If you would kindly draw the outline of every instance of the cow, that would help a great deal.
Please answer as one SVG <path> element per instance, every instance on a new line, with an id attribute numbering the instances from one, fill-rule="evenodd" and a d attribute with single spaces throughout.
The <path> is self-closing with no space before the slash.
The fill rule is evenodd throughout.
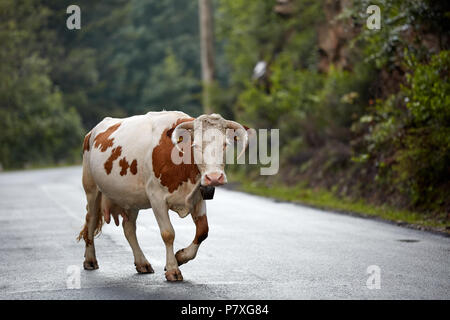
<path id="1" fill-rule="evenodd" d="M 86 135 L 83 144 L 83 157 L 82 184 L 86 195 L 87 205 L 86 222 L 77 240 L 85 239 L 85 259 L 83 265 L 86 270 L 98 269 L 94 243 L 94 236 L 100 232 L 104 222 L 109 223 L 112 215 L 117 226 L 121 215 L 124 234 L 132 249 L 136 271 L 140 273 L 155 273 L 139 245 L 136 236 L 136 220 L 140 209 L 152 208 L 166 249 L 165 278 L 169 281 L 183 281 L 179 266 L 195 258 L 200 245 L 208 236 L 208 225 L 205 201 L 202 196 L 202 188 L 219 186 L 228 183 L 224 168 L 225 152 L 204 152 L 211 149 L 223 151 L 230 142 L 230 130 L 235 139 L 242 143 L 241 156 L 248 144 L 248 134 L 242 125 L 234 121 L 226 120 L 218 114 L 201 115 L 195 119 L 185 113 L 177 111 L 160 111 L 124 118 L 105 118 Z M 183 218 L 190 214 L 196 227 L 195 235 L 191 244 L 175 253 L 173 247 L 175 232 L 168 214 L 169 209 L 175 211 Z M 173 155 L 183 156 L 188 151 L 191 161 L 173 161 Z"/>

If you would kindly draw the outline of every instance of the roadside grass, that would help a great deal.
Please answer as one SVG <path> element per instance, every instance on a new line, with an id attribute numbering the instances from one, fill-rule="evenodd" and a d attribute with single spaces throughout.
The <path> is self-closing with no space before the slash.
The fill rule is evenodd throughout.
<path id="1" fill-rule="evenodd" d="M 394 208 L 390 206 L 384 205 L 379 206 L 371 204 L 362 199 L 353 199 L 346 197 L 340 197 L 327 190 L 315 188 L 313 189 L 300 184 L 295 186 L 290 187 L 274 184 L 267 186 L 260 182 L 250 182 L 239 174 L 234 172 L 229 176 L 229 180 L 237 185 L 236 189 L 242 191 L 249 193 L 279 200 L 292 202 L 310 206 L 317 208 L 362 216 L 375 218 L 418 229 L 435 231 L 443 233 L 450 234 L 450 223 L 446 217 L 446 213 L 435 215 Z"/>

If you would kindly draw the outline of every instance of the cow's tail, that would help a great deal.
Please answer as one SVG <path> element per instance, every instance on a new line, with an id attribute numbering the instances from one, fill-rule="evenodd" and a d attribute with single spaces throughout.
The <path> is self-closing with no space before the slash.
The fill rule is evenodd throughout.
<path id="1" fill-rule="evenodd" d="M 96 218 L 96 223 L 94 231 L 94 237 L 100 234 L 104 223 L 104 219 L 103 215 L 101 211 L 101 206 L 98 206 L 97 215 L 93 218 Z M 90 217 L 90 216 L 87 212 L 86 217 L 86 221 L 82 229 L 77 238 L 77 241 L 81 241 L 79 240 L 84 239 L 85 243 L 89 245 L 91 241 L 89 240 L 88 235 L 88 224 Z M 101 193 L 99 193 L 99 197 L 101 197 Z"/>

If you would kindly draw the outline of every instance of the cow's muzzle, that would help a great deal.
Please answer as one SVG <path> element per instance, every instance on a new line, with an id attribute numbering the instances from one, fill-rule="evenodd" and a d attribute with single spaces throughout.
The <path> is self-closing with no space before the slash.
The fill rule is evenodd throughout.
<path id="1" fill-rule="evenodd" d="M 214 187 L 215 186 L 219 186 L 224 184 L 227 182 L 226 179 L 225 174 L 222 172 L 211 172 L 213 173 L 208 173 L 204 175 L 203 183 L 202 185 L 206 186 L 210 186 Z"/>

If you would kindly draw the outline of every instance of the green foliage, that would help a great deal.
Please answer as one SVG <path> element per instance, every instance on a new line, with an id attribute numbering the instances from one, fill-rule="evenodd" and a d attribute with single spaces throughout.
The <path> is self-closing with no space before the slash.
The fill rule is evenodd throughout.
<path id="1" fill-rule="evenodd" d="M 293 184 L 300 179 L 312 185 L 326 186 L 337 192 L 368 197 L 377 201 L 435 211 L 450 207 L 449 198 L 449 119 L 448 58 L 445 27 L 448 23 L 448 7 L 444 2 L 424 1 L 378 1 L 354 0 L 352 4 L 339 2 L 342 10 L 335 16 L 323 22 L 324 14 L 340 11 L 326 1 L 292 1 L 295 7 L 290 16 L 280 16 L 274 12 L 274 1 L 261 1 L 257 2 L 220 0 L 216 17 L 219 37 L 224 40 L 226 57 L 230 67 L 230 81 L 225 92 L 237 118 L 255 127 L 280 129 L 281 159 L 282 166 L 278 181 Z M 347 67 L 331 64 L 324 73 L 318 70 L 319 33 L 325 36 L 344 26 L 349 28 L 348 34 L 336 35 L 337 49 L 348 44 L 348 50 L 336 52 L 345 55 Z M 381 6 L 382 19 L 380 31 L 366 29 L 367 7 L 372 4 Z M 257 80 L 252 78 L 253 69 L 259 60 L 268 63 L 265 76 Z"/>
<path id="2" fill-rule="evenodd" d="M 199 80 L 193 75 L 192 70 L 188 70 L 182 61 L 179 60 L 171 49 L 167 51 L 167 55 L 162 64 L 156 66 L 152 68 L 148 81 L 149 85 L 152 89 L 144 92 L 142 97 L 144 101 L 148 101 L 158 103 L 157 105 L 149 105 L 148 107 L 158 110 L 163 108 L 177 110 L 182 109 L 186 112 L 194 116 L 199 115 L 198 102 L 198 97 L 200 85 Z"/>
<path id="3" fill-rule="evenodd" d="M 450 64 L 450 51 L 441 51 L 440 53 L 432 56 L 430 62 L 422 64 L 413 56 L 408 57 L 407 62 L 408 66 L 411 71 L 406 77 L 407 81 L 407 86 L 402 89 L 405 94 L 406 105 L 411 114 L 411 118 L 415 126 L 428 126 L 433 127 L 435 131 L 439 131 L 450 125 L 450 84 L 449 80 Z"/>
<path id="4" fill-rule="evenodd" d="M 99 33 L 95 39 L 102 42 L 107 49 L 102 55 L 106 63 L 100 70 L 100 79 L 104 81 L 105 86 L 103 91 L 99 92 L 100 97 L 106 96 L 121 108 L 129 115 L 165 109 L 175 109 L 198 114 L 201 109 L 200 97 L 201 89 L 199 84 L 200 76 L 200 57 L 197 1 L 179 1 L 175 0 L 159 1 L 155 0 L 147 1 L 132 0 L 128 5 L 125 17 L 118 15 L 106 24 L 116 27 L 111 36 L 115 42 L 110 42 L 109 38 L 102 36 L 104 25 L 94 25 L 92 31 L 87 31 L 85 37 L 93 37 L 88 32 Z M 120 5 L 112 7 L 120 12 L 124 8 Z M 98 19 L 99 12 L 93 12 L 92 18 Z M 102 48 L 97 44 L 91 44 L 97 48 Z"/>
<path id="5" fill-rule="evenodd" d="M 196 115 L 200 113 L 200 76 L 197 1 L 168 1 L 81 0 L 76 3 L 81 9 L 81 30 L 68 30 L 66 26 L 66 8 L 74 2 L 67 0 L 54 1 L 50 0 L 6 0 L 0 2 L 0 104 L 1 144 L 0 164 L 6 168 L 19 167 L 30 164 L 45 164 L 81 158 L 80 149 L 83 131 L 87 132 L 105 116 L 122 117 L 153 110 L 172 109 L 180 110 Z M 84 129 L 80 124 L 81 117 Z"/>
<path id="6" fill-rule="evenodd" d="M 447 194 L 445 190 L 448 186 L 450 155 L 450 86 L 449 82 L 450 56 L 450 51 L 443 51 L 431 57 L 430 63 L 420 63 L 414 56 L 410 56 L 407 63 L 411 71 L 406 78 L 407 82 L 396 95 L 392 95 L 385 101 L 378 101 L 369 133 L 366 138 L 368 142 L 368 151 L 375 157 L 385 149 L 390 149 L 393 158 L 390 162 L 395 173 L 395 179 L 402 191 L 410 195 L 413 204 L 417 205 L 438 206 L 443 203 Z"/>
<path id="7" fill-rule="evenodd" d="M 310 114 L 316 114 L 317 98 L 323 82 L 323 76 L 317 72 L 317 60 L 316 27 L 321 22 L 321 3 L 317 1 L 297 1 L 294 8 L 296 19 L 286 19 L 274 12 L 274 2 L 269 0 L 260 1 L 226 0 L 219 0 L 216 13 L 216 25 L 218 37 L 224 41 L 225 54 L 230 67 L 229 87 L 216 92 L 227 96 L 226 102 L 233 105 L 232 109 L 236 118 L 255 128 L 281 128 L 280 144 L 282 148 L 283 159 L 297 156 L 298 150 L 297 146 L 304 145 L 305 141 L 304 135 L 307 125 L 302 126 Z M 257 80 L 252 78 L 254 66 L 260 61 L 265 61 L 267 65 L 267 74 L 261 79 Z"/>
<path id="8" fill-rule="evenodd" d="M 1 129 L 0 140 L 0 164 L 7 168 L 19 168 L 26 164 L 56 162 L 73 160 L 80 144 L 82 135 L 82 129 L 80 119 L 76 111 L 72 108 L 67 108 L 64 104 L 61 91 L 53 85 L 50 76 L 50 66 L 48 60 L 40 56 L 39 52 L 41 48 L 40 39 L 52 40 L 52 32 L 46 34 L 40 27 L 48 16 L 48 10 L 27 1 L 2 1 L 0 11 L 0 41 L 5 44 L 0 50 L 0 125 Z"/>
<path id="9" fill-rule="evenodd" d="M 225 42 L 225 52 L 231 67 L 230 88 L 224 92 L 232 92 L 237 96 L 230 100 L 237 118 L 257 128 L 279 128 L 281 133 L 280 139 L 282 162 L 301 166 L 314 155 L 313 150 L 321 147 L 334 140 L 346 142 L 350 139 L 349 127 L 352 122 L 364 113 L 364 106 L 361 102 L 368 97 L 367 87 L 373 68 L 363 63 L 356 63 L 352 71 L 347 71 L 333 67 L 325 74 L 318 71 L 318 53 L 317 32 L 323 20 L 323 1 L 293 1 L 295 7 L 291 18 L 283 17 L 274 12 L 274 1 L 261 1 L 257 2 L 220 0 L 216 17 L 218 34 Z M 268 72 L 262 79 L 256 80 L 252 78 L 253 69 L 258 61 L 266 61 Z"/>
<path id="10" fill-rule="evenodd" d="M 316 59 L 316 34 L 314 27 L 321 22 L 321 2 L 311 0 L 297 1 L 295 9 L 297 18 L 287 20 L 274 12 L 274 1 L 268 0 L 256 1 L 234 0 L 217 0 L 217 8 L 215 16 L 216 22 L 216 33 L 219 39 L 225 42 L 225 53 L 228 62 L 231 66 L 230 83 L 241 87 L 251 80 L 253 68 L 260 59 L 269 62 L 277 59 L 278 52 L 288 56 L 294 66 L 307 66 L 315 69 L 314 63 Z"/>
<path id="11" fill-rule="evenodd" d="M 368 98 L 368 87 L 373 75 L 373 71 L 370 65 L 359 63 L 354 66 L 353 71 L 340 70 L 331 66 L 326 77 L 322 88 L 318 96 L 318 104 L 315 112 L 324 119 L 323 122 L 326 127 L 333 127 L 349 128 L 354 120 L 358 119 L 360 115 L 364 112 L 364 103 Z"/>
<path id="12" fill-rule="evenodd" d="M 354 14 L 357 18 L 360 25 L 362 25 L 362 31 L 358 40 L 364 40 L 365 59 L 367 63 L 371 63 L 375 62 L 376 66 L 380 68 L 396 58 L 395 52 L 398 45 L 402 40 L 401 34 L 406 26 L 406 20 L 411 16 L 407 15 L 412 4 L 401 0 L 372 2 L 365 0 L 355 0 Z M 360 9 L 365 8 L 372 4 L 379 5 L 382 13 L 382 28 L 376 31 L 367 29 L 366 24 L 367 15 L 365 10 Z M 416 3 L 420 3 L 418 0 Z"/>
<path id="13" fill-rule="evenodd" d="M 408 0 L 379 0 L 375 1 L 369 0 L 354 0 L 350 15 L 352 16 L 356 24 L 360 25 L 362 29 L 361 33 L 354 40 L 361 43 L 358 45 L 364 49 L 364 58 L 367 63 L 375 63 L 376 67 L 381 68 L 386 67 L 392 67 L 397 64 L 403 57 L 403 49 L 413 53 L 421 59 L 426 58 L 430 52 L 430 48 L 426 45 L 437 39 L 444 46 L 445 38 L 444 34 L 448 31 L 445 26 L 449 24 L 448 8 L 448 3 L 441 1 L 426 0 L 422 1 Z M 370 5 L 379 5 L 381 12 L 381 29 L 377 30 L 369 30 L 366 26 L 366 20 L 368 16 L 365 9 Z M 427 32 L 427 37 L 426 41 L 420 36 Z"/>
<path id="14" fill-rule="evenodd" d="M 251 125 L 262 128 L 279 128 L 283 131 L 280 137 L 280 144 L 286 153 L 292 150 L 293 144 L 302 143 L 302 137 L 306 128 L 298 125 L 317 115 L 315 107 L 318 105 L 317 97 L 323 81 L 322 76 L 314 72 L 306 70 L 295 70 L 290 61 L 281 57 L 271 66 L 271 74 L 269 78 L 271 85 L 268 91 L 264 86 L 253 83 L 247 83 L 247 89 L 242 91 L 238 98 L 238 106 L 242 108 L 240 114 L 243 119 L 251 119 Z"/>
<path id="15" fill-rule="evenodd" d="M 115 0 L 107 1 L 93 0 L 81 0 L 77 2 L 82 11 L 82 25 L 80 30 L 67 30 L 65 9 L 73 2 L 68 0 L 48 1 L 40 0 L 52 12 L 49 27 L 54 31 L 59 42 L 64 45 L 52 59 L 52 78 L 64 93 L 63 97 L 66 104 L 75 107 L 82 118 L 84 126 L 88 130 L 106 116 L 121 117 L 164 109 L 175 109 L 197 114 L 201 111 L 200 96 L 201 88 L 198 84 L 200 77 L 197 1 L 169 0 L 165 1 Z M 169 51 L 180 70 L 166 70 Z"/>

